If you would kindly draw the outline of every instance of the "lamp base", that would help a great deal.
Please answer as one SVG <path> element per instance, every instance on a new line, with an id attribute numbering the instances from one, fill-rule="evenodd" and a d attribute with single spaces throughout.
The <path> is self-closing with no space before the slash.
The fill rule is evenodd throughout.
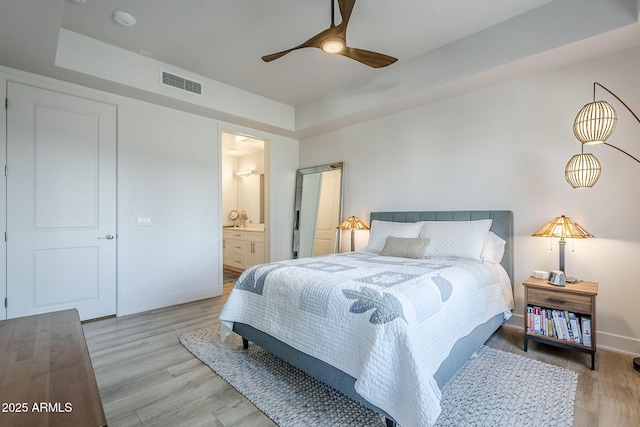
<path id="1" fill-rule="evenodd" d="M 633 359 L 633 361 L 634 369 L 640 372 L 640 357 L 637 357 Z"/>

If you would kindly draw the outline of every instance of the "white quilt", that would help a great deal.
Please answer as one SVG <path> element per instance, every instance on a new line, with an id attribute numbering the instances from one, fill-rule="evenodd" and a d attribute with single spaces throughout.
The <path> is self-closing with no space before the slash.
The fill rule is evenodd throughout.
<path id="1" fill-rule="evenodd" d="M 458 339 L 468 334 L 477 326 L 497 314 L 502 313 L 508 318 L 513 308 L 512 290 L 508 276 L 500 265 L 471 261 L 383 257 L 362 251 L 311 258 L 305 258 L 255 266 L 245 271 L 236 283 L 220 316 L 223 327 L 223 340 L 229 334 L 234 322 L 246 323 L 302 351 L 326 362 L 356 378 L 355 390 L 368 401 L 387 412 L 402 426 L 432 426 L 439 414 L 441 393 L 433 376 Z"/>

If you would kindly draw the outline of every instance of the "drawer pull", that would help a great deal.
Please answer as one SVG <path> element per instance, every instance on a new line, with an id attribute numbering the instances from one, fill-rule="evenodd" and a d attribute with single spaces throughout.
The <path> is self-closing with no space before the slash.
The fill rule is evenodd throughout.
<path id="1" fill-rule="evenodd" d="M 548 297 L 548 301 L 553 303 L 562 304 L 566 304 L 567 301 L 563 299 L 554 298 L 550 297 L 549 299 Z"/>

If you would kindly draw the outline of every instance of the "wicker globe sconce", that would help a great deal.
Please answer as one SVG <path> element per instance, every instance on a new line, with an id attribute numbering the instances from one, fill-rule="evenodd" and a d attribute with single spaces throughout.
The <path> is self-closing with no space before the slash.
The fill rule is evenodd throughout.
<path id="1" fill-rule="evenodd" d="M 585 105 L 578 113 L 574 121 L 573 128 L 574 134 L 579 141 L 586 145 L 603 144 L 616 128 L 617 116 L 615 109 L 610 104 L 605 101 L 595 101 Z"/>
<path id="2" fill-rule="evenodd" d="M 566 165 L 565 170 L 565 177 L 567 181 L 574 189 L 587 188 L 593 187 L 601 176 L 601 165 L 597 158 L 592 153 L 582 153 L 573 156 Z"/>

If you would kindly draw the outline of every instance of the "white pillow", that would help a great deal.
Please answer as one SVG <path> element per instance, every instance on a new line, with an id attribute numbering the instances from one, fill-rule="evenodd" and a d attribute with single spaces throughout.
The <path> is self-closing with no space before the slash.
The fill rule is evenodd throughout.
<path id="1" fill-rule="evenodd" d="M 487 262 L 497 264 L 501 262 L 504 255 L 506 241 L 501 238 L 491 231 L 489 231 L 486 238 L 482 254 L 482 259 Z"/>
<path id="2" fill-rule="evenodd" d="M 420 237 L 420 233 L 422 228 L 422 222 L 408 223 L 390 222 L 386 221 L 373 220 L 371 223 L 369 241 L 367 246 L 362 249 L 364 251 L 380 254 L 389 236 L 395 237 L 414 238 Z"/>
<path id="3" fill-rule="evenodd" d="M 426 249 L 425 257 L 444 258 L 460 258 L 481 261 L 481 257 L 488 232 L 492 222 L 491 218 L 486 220 L 468 221 L 427 221 L 423 223 L 422 230 L 419 237 L 425 238 L 429 238 L 430 242 Z"/>

